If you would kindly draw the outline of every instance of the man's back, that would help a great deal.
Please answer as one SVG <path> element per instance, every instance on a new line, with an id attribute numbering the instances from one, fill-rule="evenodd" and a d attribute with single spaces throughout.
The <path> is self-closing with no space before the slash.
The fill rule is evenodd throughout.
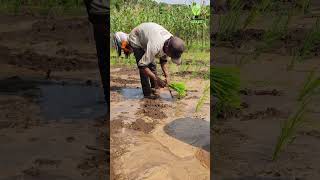
<path id="1" fill-rule="evenodd" d="M 146 22 L 148 23 L 143 23 L 138 26 L 132 30 L 129 36 L 129 41 L 131 46 L 138 48 L 146 49 L 149 42 L 150 43 L 154 45 L 159 46 L 163 45 L 164 42 L 172 36 L 172 34 L 165 29 L 165 28 L 158 24 L 151 22 Z"/>

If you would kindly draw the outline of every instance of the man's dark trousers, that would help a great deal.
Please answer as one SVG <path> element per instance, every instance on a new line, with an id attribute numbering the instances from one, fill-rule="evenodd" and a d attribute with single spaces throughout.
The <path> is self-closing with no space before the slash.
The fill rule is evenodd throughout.
<path id="1" fill-rule="evenodd" d="M 143 71 L 141 67 L 138 66 L 139 70 L 140 78 L 141 83 L 144 96 L 150 96 L 152 91 L 151 88 L 155 88 L 155 84 L 154 80 L 150 79 Z M 132 48 L 135 56 L 137 65 L 145 53 L 145 52 L 143 49 L 139 48 Z M 157 75 L 156 64 L 155 62 L 151 63 L 147 66 L 155 75 Z"/>
<path id="2" fill-rule="evenodd" d="M 109 103 L 110 92 L 107 90 L 110 89 L 110 78 L 109 74 L 110 74 L 108 55 L 110 47 L 109 48 L 110 45 L 108 41 L 109 37 L 109 27 L 107 27 L 107 24 L 93 24 L 94 28 L 94 38 L 95 38 L 97 54 L 98 58 L 98 62 L 100 73 L 102 83 L 104 90 L 105 101 Z"/>

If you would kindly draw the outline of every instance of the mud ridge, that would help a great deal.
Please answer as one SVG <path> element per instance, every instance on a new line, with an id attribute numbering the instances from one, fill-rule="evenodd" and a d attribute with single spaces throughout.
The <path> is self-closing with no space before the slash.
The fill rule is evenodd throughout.
<path id="1" fill-rule="evenodd" d="M 276 89 L 270 90 L 256 90 L 246 89 L 242 89 L 244 90 L 240 90 L 239 93 L 243 95 L 247 95 L 250 96 L 255 95 L 259 96 L 262 95 L 260 96 L 264 95 L 279 96 L 283 95 L 283 92 L 280 91 Z"/>
<path id="2" fill-rule="evenodd" d="M 97 67 L 97 66 L 96 62 L 92 61 L 87 61 L 79 58 L 73 57 L 74 58 L 57 57 L 45 55 L 41 55 L 37 53 L 30 50 L 26 50 L 25 52 L 19 53 L 15 55 L 11 55 L 12 57 L 8 62 L 9 64 L 27 68 L 32 70 L 39 71 L 55 70 L 59 70 L 72 71 L 77 70 L 92 69 Z"/>
<path id="3" fill-rule="evenodd" d="M 243 114 L 240 120 L 243 121 L 252 120 L 260 118 L 264 119 L 267 118 L 274 117 L 278 117 L 283 114 L 283 113 L 275 108 L 271 107 L 268 107 L 266 110 L 254 112 L 255 113 L 251 113 L 244 115 Z"/>

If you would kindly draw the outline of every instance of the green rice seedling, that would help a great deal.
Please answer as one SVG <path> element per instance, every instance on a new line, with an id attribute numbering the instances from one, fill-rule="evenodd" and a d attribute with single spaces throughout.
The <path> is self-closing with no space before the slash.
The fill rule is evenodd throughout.
<path id="1" fill-rule="evenodd" d="M 306 109 L 308 102 L 302 102 L 299 106 L 298 110 L 293 114 L 294 115 L 287 120 L 286 120 L 282 126 L 281 132 L 277 140 L 277 142 L 272 156 L 272 160 L 276 160 L 278 158 L 279 154 L 284 148 L 286 146 L 294 141 L 295 137 L 294 135 L 295 135 L 297 129 L 301 124 L 305 118 L 304 117 L 306 110 Z"/>
<path id="2" fill-rule="evenodd" d="M 240 98 L 239 94 L 240 86 L 240 81 L 239 72 L 237 69 L 233 68 L 219 68 L 215 67 L 210 69 L 210 84 L 211 82 L 210 89 L 210 94 L 219 101 L 215 103 L 214 115 L 219 113 L 223 110 L 229 108 L 236 108 L 240 107 Z"/>
<path id="3" fill-rule="evenodd" d="M 305 117 L 304 117 L 307 110 L 308 106 L 312 99 L 312 94 L 313 96 L 315 91 L 320 89 L 320 77 L 316 77 L 316 69 L 312 70 L 314 71 L 311 71 L 306 80 L 299 94 L 298 98 L 299 106 L 296 112 L 287 120 L 286 120 L 282 126 L 281 132 L 276 144 L 275 149 L 273 153 L 272 160 L 276 160 L 279 155 L 279 154 L 284 148 L 286 146 L 294 141 L 295 134 L 297 129 L 302 123 L 304 121 Z"/>
<path id="4" fill-rule="evenodd" d="M 320 77 L 316 77 L 316 73 L 315 75 L 316 69 L 312 70 L 314 71 L 311 71 L 307 78 L 303 87 L 300 92 L 298 97 L 298 101 L 301 101 L 309 99 L 315 92 L 320 89 Z"/>
<path id="5" fill-rule="evenodd" d="M 302 11 L 304 15 L 305 14 L 307 13 L 311 10 L 310 9 L 311 0 L 296 0 L 295 5 L 295 7 Z"/>
<path id="6" fill-rule="evenodd" d="M 182 97 L 186 96 L 186 87 L 185 83 L 181 82 L 173 82 L 169 84 L 169 88 L 170 88 L 177 92 L 178 94 L 178 98 L 182 98 Z"/>
<path id="7" fill-rule="evenodd" d="M 286 36 L 287 34 L 288 29 L 288 25 L 290 21 L 291 17 L 291 12 L 289 12 L 286 14 L 281 16 L 277 16 L 275 17 L 271 26 L 266 32 L 263 36 L 263 44 L 257 48 L 254 59 L 257 59 L 263 51 L 268 49 L 273 46 L 276 41 Z"/>
<path id="8" fill-rule="evenodd" d="M 210 84 L 208 84 L 205 88 L 202 94 L 202 95 L 198 101 L 196 107 L 195 112 L 198 112 L 201 108 L 206 100 L 209 98 L 210 92 Z"/>
<path id="9" fill-rule="evenodd" d="M 228 13 L 227 15 L 223 15 L 219 17 L 219 23 L 218 36 L 218 40 L 222 40 L 222 39 L 226 40 L 230 40 L 232 37 L 233 33 L 240 29 L 241 27 L 241 19 L 242 9 L 244 5 L 240 0 L 233 0 L 231 3 L 231 9 Z"/>
<path id="10" fill-rule="evenodd" d="M 247 26 L 251 24 L 260 14 L 261 16 L 263 12 L 264 13 L 268 10 L 269 10 L 272 5 L 272 1 L 270 0 L 263 0 L 258 3 L 252 8 L 243 25 L 243 29 L 247 28 Z"/>
<path id="11" fill-rule="evenodd" d="M 309 33 L 307 34 L 305 39 L 301 47 L 296 49 L 294 51 L 292 59 L 290 63 L 287 67 L 287 70 L 291 70 L 294 66 L 296 62 L 300 62 L 306 59 L 308 55 L 310 55 L 312 49 L 316 44 L 320 42 L 320 18 L 317 18 L 316 22 L 313 26 Z"/>
<path id="12" fill-rule="evenodd" d="M 258 9 L 257 8 L 253 8 L 250 12 L 243 25 L 243 29 L 246 29 L 248 25 L 249 26 L 259 15 L 260 14 Z"/>

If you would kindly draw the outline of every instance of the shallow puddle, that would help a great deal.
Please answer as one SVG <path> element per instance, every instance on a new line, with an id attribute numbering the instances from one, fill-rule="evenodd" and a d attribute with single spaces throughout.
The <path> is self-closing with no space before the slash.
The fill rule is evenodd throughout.
<path id="1" fill-rule="evenodd" d="M 26 80 L 19 77 L 11 77 L 6 79 L 0 80 L 0 93 L 3 95 L 14 95 L 25 96 L 33 99 L 39 104 L 41 112 L 41 116 L 48 120 L 77 119 L 90 119 L 104 115 L 107 107 L 104 101 L 103 91 L 102 88 L 94 84 L 89 86 L 84 82 L 58 82 L 46 80 Z"/>
<path id="2" fill-rule="evenodd" d="M 190 145 L 201 148 L 209 152 L 210 150 L 210 123 L 211 122 L 200 119 L 188 118 L 181 118 L 173 121 L 165 125 L 164 130 L 166 133 L 172 137 Z"/>
<path id="3" fill-rule="evenodd" d="M 144 97 L 143 94 L 142 89 L 140 88 L 124 88 L 122 89 L 121 89 L 120 93 L 127 99 L 142 99 Z"/>
<path id="4" fill-rule="evenodd" d="M 120 91 L 121 94 L 127 99 L 140 99 L 144 98 L 143 93 L 141 88 L 122 88 Z M 172 101 L 173 99 L 170 94 L 168 89 L 161 89 L 160 92 L 160 99 L 167 101 Z"/>
<path id="5" fill-rule="evenodd" d="M 103 95 L 102 88 L 93 86 L 75 85 L 63 85 L 54 84 L 50 85 L 43 85 L 39 86 L 41 94 L 39 101 L 40 106 L 42 114 L 48 119 L 91 119 L 94 117 L 105 115 L 107 106 L 103 101 L 104 99 Z"/>

